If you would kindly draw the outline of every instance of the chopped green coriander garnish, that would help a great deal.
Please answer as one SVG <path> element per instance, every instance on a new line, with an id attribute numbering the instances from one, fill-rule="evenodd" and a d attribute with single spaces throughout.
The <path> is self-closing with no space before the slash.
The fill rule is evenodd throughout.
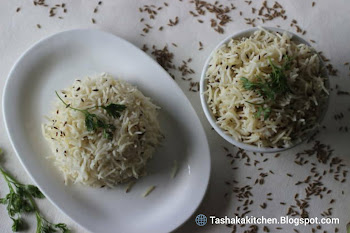
<path id="1" fill-rule="evenodd" d="M 59 95 L 56 90 L 55 92 L 57 96 L 66 107 L 76 111 L 78 111 L 82 112 L 85 116 L 85 125 L 88 131 L 94 131 L 99 128 L 103 130 L 103 136 L 108 139 L 112 139 L 113 137 L 113 133 L 116 129 L 114 125 L 106 123 L 103 119 L 94 114 L 89 112 L 88 110 L 95 108 L 102 108 L 106 110 L 107 114 L 113 117 L 114 118 L 120 117 L 120 113 L 127 108 L 126 107 L 125 105 L 115 104 L 113 103 L 106 106 L 102 105 L 93 107 L 86 109 L 80 109 L 72 107 L 71 105 L 66 103 Z"/>
<path id="2" fill-rule="evenodd" d="M 259 119 L 262 114 L 264 116 L 264 120 L 268 119 L 271 113 L 271 106 L 276 99 L 278 95 L 283 95 L 290 92 L 290 88 L 288 84 L 287 79 L 285 72 L 290 69 L 290 64 L 292 60 L 289 56 L 283 56 L 286 60 L 284 64 L 280 67 L 276 65 L 269 58 L 269 61 L 272 71 L 269 75 L 268 79 L 264 80 L 259 76 L 257 81 L 253 82 L 244 77 L 241 77 L 242 86 L 247 90 L 251 90 L 255 92 L 264 98 L 264 103 L 253 103 L 246 101 L 251 104 L 259 105 L 258 110 L 254 116 Z M 268 105 L 268 107 L 264 107 L 263 105 Z"/>

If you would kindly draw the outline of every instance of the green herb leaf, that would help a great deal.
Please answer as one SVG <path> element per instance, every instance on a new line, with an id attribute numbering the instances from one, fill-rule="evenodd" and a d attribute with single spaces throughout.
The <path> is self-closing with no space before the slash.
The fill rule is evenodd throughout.
<path id="1" fill-rule="evenodd" d="M 242 82 L 243 87 L 247 90 L 254 90 L 255 86 L 255 84 L 251 82 L 246 78 L 245 77 L 241 77 L 240 79 Z"/>
<path id="2" fill-rule="evenodd" d="M 35 198 L 39 198 L 40 199 L 45 198 L 45 197 L 41 191 L 40 192 L 39 188 L 33 185 L 27 185 L 26 188 L 29 193 Z"/>
<path id="3" fill-rule="evenodd" d="M 113 138 L 113 134 L 110 130 L 106 129 L 104 129 L 103 132 L 104 137 L 110 140 L 114 139 Z"/>
<path id="4" fill-rule="evenodd" d="M 57 232 L 57 230 L 61 231 L 63 233 L 70 233 L 70 231 L 66 225 L 67 224 L 62 223 L 54 224 L 50 222 L 42 216 L 37 212 L 36 214 L 37 224 L 37 229 L 36 233 L 52 233 Z"/>
<path id="5" fill-rule="evenodd" d="M 34 198 L 44 198 L 44 196 L 40 190 L 36 186 L 32 185 L 25 185 L 19 182 L 12 176 L 0 167 L 0 172 L 7 183 L 9 189 L 9 193 L 5 197 L 0 199 L 0 203 L 7 205 L 7 210 L 10 217 L 13 221 L 12 230 L 15 232 L 23 230 L 25 227 L 25 223 L 21 217 L 21 213 L 26 212 L 35 212 L 37 221 L 37 228 L 36 233 L 52 233 L 57 231 L 56 229 L 60 230 L 64 233 L 70 233 L 66 225 L 62 223 L 56 224 L 56 225 L 49 222 L 44 218 L 40 215 L 39 210 L 34 202 Z"/>
<path id="6" fill-rule="evenodd" d="M 242 76 L 240 80 L 241 80 L 243 88 L 247 90 L 252 90 L 264 98 L 264 103 L 268 104 L 271 106 L 278 95 L 283 95 L 291 91 L 287 81 L 287 77 L 286 76 L 285 71 L 290 69 L 291 65 L 292 58 L 291 58 L 286 55 L 282 58 L 286 60 L 284 64 L 280 67 L 276 65 L 269 59 L 269 61 L 272 71 L 269 76 L 268 80 L 263 81 L 260 76 L 256 82 L 253 82 Z M 254 116 L 259 119 L 262 114 L 265 121 L 270 115 L 271 111 L 271 107 L 266 107 L 260 106 Z M 257 105 L 262 105 L 260 104 L 254 104 Z"/>
<path id="7" fill-rule="evenodd" d="M 95 131 L 97 127 L 97 125 L 95 121 L 95 119 L 96 115 L 88 113 L 87 113 L 85 117 L 85 124 L 88 131 Z"/>
<path id="8" fill-rule="evenodd" d="M 289 85 L 288 85 L 286 76 L 285 75 L 285 71 L 287 66 L 288 66 L 289 62 L 286 63 L 281 67 L 276 66 L 271 60 L 270 58 L 269 60 L 270 66 L 271 66 L 273 71 L 272 72 L 270 75 L 270 80 L 269 85 L 270 85 L 272 90 L 277 94 L 288 92 L 290 91 Z"/>
<path id="9" fill-rule="evenodd" d="M 57 224 L 54 226 L 58 229 L 59 229 L 64 233 L 70 233 L 70 231 L 66 225 L 67 224 L 61 223 Z"/>
<path id="10" fill-rule="evenodd" d="M 106 128 L 107 127 L 105 122 L 101 119 L 97 119 L 97 127 L 102 128 Z"/>
<path id="11" fill-rule="evenodd" d="M 12 230 L 13 232 L 17 232 L 23 230 L 24 227 L 24 223 L 22 219 L 20 218 L 12 218 L 11 216 L 12 221 L 13 219 Z"/>
<path id="12" fill-rule="evenodd" d="M 257 118 L 260 118 L 261 114 L 262 115 L 264 116 L 264 120 L 267 120 L 270 115 L 271 111 L 271 109 L 269 108 L 265 108 L 261 106 L 259 106 L 258 110 L 255 114 L 256 119 Z"/>
<path id="13" fill-rule="evenodd" d="M 248 80 L 247 78 L 243 77 L 241 79 L 243 87 L 247 90 L 253 90 L 257 92 L 260 95 L 267 98 L 268 99 L 272 100 L 275 98 L 275 94 L 273 90 L 270 88 L 269 83 L 265 82 L 260 78 L 258 78 L 258 82 L 254 82 L 254 83 Z"/>
<path id="14" fill-rule="evenodd" d="M 0 198 L 0 204 L 5 204 L 3 205 L 7 204 L 8 200 L 5 198 Z"/>
<path id="15" fill-rule="evenodd" d="M 126 106 L 125 105 L 115 104 L 112 103 L 107 106 L 101 106 L 102 108 L 106 110 L 108 114 L 114 118 L 120 117 L 120 112 L 121 112 L 126 109 Z"/>
<path id="16" fill-rule="evenodd" d="M 264 116 L 264 120 L 267 120 L 269 118 L 271 111 L 271 109 L 269 108 L 264 108 L 263 110 Z"/>
<path id="17" fill-rule="evenodd" d="M 21 213 L 22 211 L 22 204 L 24 201 L 24 200 L 22 201 L 21 196 L 20 196 L 16 193 L 13 191 L 14 192 L 10 192 L 8 206 L 8 212 L 11 217 L 15 216 L 17 213 Z"/>
<path id="18" fill-rule="evenodd" d="M 279 94 L 283 94 L 290 91 L 290 90 L 285 73 L 286 70 L 290 69 L 290 64 L 292 59 L 287 56 L 284 56 L 287 60 L 282 67 L 279 67 L 272 62 L 270 58 L 269 61 L 272 71 L 269 76 L 269 80 L 263 81 L 259 76 L 257 82 L 252 82 L 247 79 L 248 78 L 242 77 L 241 79 L 243 88 L 247 90 L 253 90 L 257 92 L 259 94 L 264 97 L 266 97 L 271 100 L 274 100 L 277 95 Z"/>
<path id="19" fill-rule="evenodd" d="M 120 117 L 121 116 L 121 112 L 126 109 L 126 105 L 114 104 L 110 104 L 106 106 L 103 105 L 90 108 L 86 109 L 80 109 L 72 107 L 71 105 L 66 103 L 59 95 L 56 90 L 55 92 L 57 96 L 66 107 L 76 111 L 79 111 L 85 114 L 85 124 L 88 131 L 94 131 L 98 128 L 101 128 L 103 131 L 103 135 L 104 137 L 109 139 L 113 139 L 113 131 L 115 131 L 115 127 L 113 125 L 105 123 L 105 122 L 94 114 L 91 113 L 87 110 L 94 108 L 102 108 L 106 110 L 108 115 L 112 116 L 114 118 Z"/>
<path id="20" fill-rule="evenodd" d="M 55 228 L 51 225 L 46 224 L 42 226 L 41 231 L 40 233 L 51 233 L 56 232 Z"/>

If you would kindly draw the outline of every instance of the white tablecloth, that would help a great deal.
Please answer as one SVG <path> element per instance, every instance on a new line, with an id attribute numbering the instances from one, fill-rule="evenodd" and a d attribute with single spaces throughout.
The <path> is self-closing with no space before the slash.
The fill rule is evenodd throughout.
<path id="1" fill-rule="evenodd" d="M 168 8 L 161 1 L 141 0 L 104 0 L 95 14 L 94 10 L 99 0 L 84 1 L 80 0 L 71 1 L 51 0 L 45 2 L 51 6 L 65 3 L 66 13 L 60 8 L 55 10 L 56 15 L 51 18 L 48 7 L 36 6 L 30 0 L 13 0 L 9 1 L 1 1 L 0 14 L 0 84 L 3 88 L 8 73 L 18 57 L 30 46 L 37 41 L 56 32 L 78 28 L 95 28 L 111 32 L 131 42 L 141 48 L 145 43 L 149 48 L 151 53 L 153 44 L 159 49 L 167 45 L 170 52 L 174 53 L 173 63 L 177 66 L 181 66 L 182 60 L 193 59 L 189 66 L 196 72 L 187 76 L 199 81 L 201 70 L 205 60 L 217 43 L 234 32 L 250 27 L 245 18 L 257 18 L 257 12 L 264 1 L 260 0 L 251 2 L 242 0 L 220 1 L 226 5 L 232 4 L 237 8 L 228 13 L 232 20 L 224 26 L 225 34 L 219 34 L 210 27 L 210 19 L 216 17 L 207 11 L 205 15 L 194 17 L 188 11 L 195 11 L 194 5 L 188 1 L 166 0 Z M 304 199 L 306 184 L 294 185 L 299 181 L 305 180 L 310 174 L 311 163 L 315 163 L 318 171 L 322 175 L 323 170 L 329 171 L 330 161 L 325 164 L 320 164 L 315 155 L 304 157 L 310 162 L 302 167 L 295 163 L 296 153 L 313 147 L 314 143 L 304 144 L 283 153 L 277 158 L 272 155 L 259 156 L 248 153 L 251 159 L 251 166 L 244 165 L 247 159 L 238 159 L 231 165 L 231 159 L 223 147 L 227 147 L 233 155 L 238 151 L 222 139 L 211 129 L 202 111 L 198 93 L 188 91 L 190 82 L 182 80 L 180 71 L 169 70 L 175 75 L 177 82 L 189 99 L 200 117 L 210 143 L 212 162 L 212 174 L 208 191 L 204 201 L 194 215 L 201 213 L 209 215 L 234 217 L 236 212 L 241 214 L 247 210 L 251 211 L 248 215 L 259 217 L 277 217 L 286 215 L 290 205 L 296 205 L 294 195 L 299 192 L 299 199 Z M 350 0 L 317 0 L 312 8 L 312 1 L 298 0 L 291 1 L 281 0 L 280 4 L 284 7 L 287 17 L 284 21 L 281 17 L 262 24 L 261 20 L 255 19 L 255 25 L 276 26 L 295 32 L 296 27 L 290 25 L 294 18 L 302 30 L 306 30 L 305 39 L 315 41 L 314 46 L 317 50 L 321 50 L 338 71 L 337 77 L 331 77 L 331 85 L 334 89 L 331 96 L 331 104 L 324 124 L 326 127 L 316 139 L 334 149 L 333 155 L 342 159 L 344 164 L 350 165 L 349 143 L 350 134 L 345 132 L 344 127 L 350 127 L 350 95 L 337 95 L 336 85 L 343 91 L 350 91 L 349 66 L 343 65 L 350 60 L 350 13 Z M 322 179 L 323 185 L 332 190 L 331 194 L 323 193 L 323 199 L 312 196 L 308 210 L 310 217 L 321 217 L 321 213 L 331 208 L 332 216 L 340 219 L 340 225 L 322 225 L 318 232 L 334 232 L 335 227 L 339 228 L 339 232 L 345 232 L 345 226 L 350 220 L 350 191 L 349 180 L 342 183 L 334 180 L 334 174 L 327 173 Z M 1 120 L 0 146 L 6 151 L 1 163 L 22 181 L 28 183 L 32 182 L 20 164 L 14 153 L 4 129 L 4 124 Z M 39 201 L 39 206 L 45 215 L 54 222 L 64 222 L 76 232 L 87 232 L 53 206 L 48 200 Z M 207 225 L 201 228 L 194 223 L 193 216 L 176 232 L 231 232 L 232 228 L 222 225 Z M 253 203 L 245 210 L 241 207 L 236 209 L 243 204 L 234 192 L 234 187 L 241 188 L 250 184 Z M 302 232 L 309 232 L 317 226 L 302 226 L 284 225 L 278 226 L 270 225 L 270 232 L 293 232 L 294 228 Z M 0 232 L 11 232 L 11 222 L 3 205 L 0 209 Z M 146 4 L 162 6 L 154 20 L 149 19 L 149 15 L 138 10 Z M 263 185 L 254 184 L 260 173 L 268 174 Z M 0 185 L 0 196 L 7 194 L 7 187 L 1 178 Z M 28 216 L 32 228 L 27 232 L 35 232 L 35 216 Z M 140 36 L 146 23 L 152 27 L 145 36 Z M 177 15 L 179 20 L 178 24 L 171 27 L 167 25 L 170 19 L 174 21 Z M 344 118 L 335 121 L 334 114 L 344 113 Z M 263 232 L 263 225 L 258 225 L 259 232 Z M 238 227 L 237 232 L 243 232 L 245 228 Z M 259 207 L 264 203 L 268 204 L 265 209 Z M 199 50 L 199 40 L 203 45 L 203 49 Z M 254 167 L 254 160 L 261 161 Z M 270 7 L 275 1 L 268 1 Z M 334 203 L 330 204 L 330 199 L 335 199 Z M 343 180 L 342 172 L 338 179 Z M 162 31 L 158 30 L 161 26 L 165 27 Z M 254 15 L 252 8 L 257 9 Z M 204 20 L 199 24 L 198 19 Z M 275 229 L 282 226 L 282 230 Z M 284 201 L 286 205 L 279 203 Z M 91 23 L 94 18 L 95 24 Z M 290 173 L 292 177 L 285 174 Z"/>

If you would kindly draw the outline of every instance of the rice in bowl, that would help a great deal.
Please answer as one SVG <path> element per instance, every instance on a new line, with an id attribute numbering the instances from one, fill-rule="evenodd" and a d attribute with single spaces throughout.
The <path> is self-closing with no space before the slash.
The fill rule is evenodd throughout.
<path id="1" fill-rule="evenodd" d="M 274 32 L 263 29 L 259 29 L 247 37 L 232 39 L 220 47 L 213 53 L 205 74 L 205 93 L 207 105 L 216 121 L 217 125 L 228 135 L 237 141 L 250 145 L 267 148 L 288 148 L 305 139 L 317 126 L 326 108 L 329 92 L 327 86 L 327 78 L 322 69 L 322 63 L 317 52 L 307 45 L 293 41 L 292 36 L 286 32 L 282 33 Z"/>
<path id="2" fill-rule="evenodd" d="M 49 143 L 52 153 L 49 157 L 53 159 L 54 163 L 62 173 L 66 183 L 70 181 L 96 187 L 106 186 L 112 187 L 119 183 L 123 183 L 133 178 L 138 178 L 146 174 L 145 166 L 152 156 L 156 148 L 161 142 L 162 136 L 157 117 L 159 108 L 151 102 L 150 98 L 145 97 L 137 88 L 122 80 L 116 80 L 108 74 L 103 74 L 98 76 L 75 81 L 73 85 L 57 93 L 65 103 L 69 104 L 68 108 L 59 100 L 54 103 L 54 110 L 48 118 L 49 122 L 42 124 L 42 131 L 45 138 Z M 92 131 L 87 130 L 86 119 L 84 113 L 69 108 L 88 109 L 91 114 L 95 114 L 101 121 L 107 122 L 113 130 L 106 136 L 106 132 L 98 128 Z M 107 114 L 106 109 L 102 108 L 95 108 L 95 106 L 107 105 L 113 103 L 126 106 L 117 116 L 113 117 Z"/>

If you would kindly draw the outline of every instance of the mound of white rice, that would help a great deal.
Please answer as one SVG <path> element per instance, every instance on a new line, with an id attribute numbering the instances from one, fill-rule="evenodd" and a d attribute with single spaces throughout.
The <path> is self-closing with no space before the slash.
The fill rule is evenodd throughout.
<path id="1" fill-rule="evenodd" d="M 108 115 L 104 108 L 93 108 L 89 111 L 110 124 L 114 125 L 116 129 L 113 133 L 113 139 L 104 138 L 102 130 L 88 131 L 85 124 L 85 117 L 84 113 L 67 108 L 58 98 L 54 105 L 52 114 L 48 118 L 49 122 L 42 124 L 42 133 L 49 143 L 53 154 L 49 157 L 53 159 L 55 164 L 64 176 L 64 180 L 91 186 L 107 186 L 112 187 L 119 183 L 125 182 L 132 178 L 138 178 L 144 175 L 146 163 L 152 156 L 162 137 L 157 117 L 157 112 L 159 108 L 155 105 L 135 87 L 122 80 L 116 80 L 108 74 L 98 76 L 75 81 L 72 86 L 58 92 L 62 99 L 72 107 L 80 109 L 87 109 L 98 105 L 119 104 L 127 106 L 116 119 Z"/>
<path id="2" fill-rule="evenodd" d="M 294 42 L 288 33 L 280 34 L 262 29 L 254 32 L 251 36 L 229 41 L 218 49 L 213 55 L 206 73 L 207 89 L 206 93 L 208 105 L 216 119 L 216 123 L 229 135 L 239 141 L 259 147 L 289 147 L 294 143 L 301 140 L 313 130 L 317 125 L 320 117 L 324 111 L 328 96 L 328 91 L 326 87 L 326 77 L 321 75 L 321 65 L 319 55 L 308 45 Z M 254 90 L 246 90 L 242 84 L 242 78 L 246 78 L 249 82 L 267 81 L 272 71 L 269 59 L 277 66 L 281 67 L 286 61 L 285 56 L 291 58 L 290 68 L 285 73 L 290 92 L 277 96 L 272 105 L 266 105 L 266 99 Z M 269 116 L 266 120 L 263 114 L 258 113 L 263 107 L 270 109 Z"/>

